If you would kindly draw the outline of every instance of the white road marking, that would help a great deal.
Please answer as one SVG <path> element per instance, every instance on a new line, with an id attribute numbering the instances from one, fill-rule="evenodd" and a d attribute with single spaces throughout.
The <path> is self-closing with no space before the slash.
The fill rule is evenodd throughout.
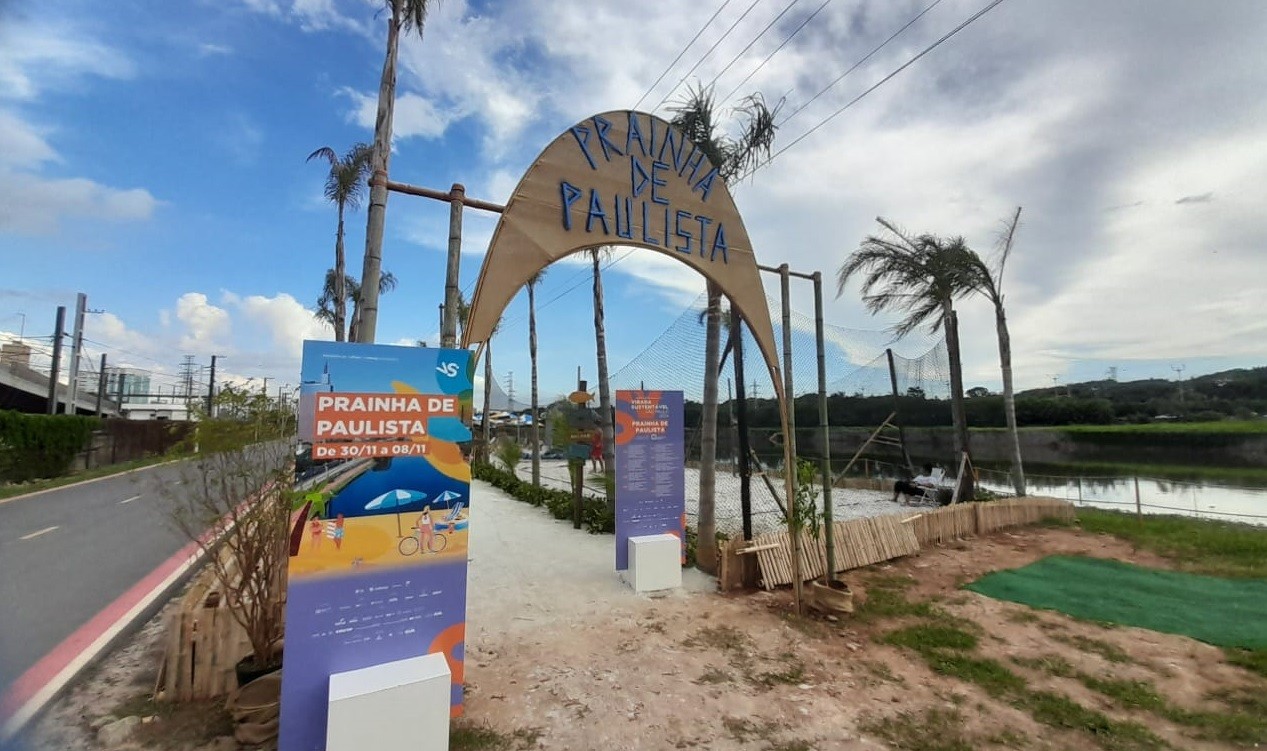
<path id="1" fill-rule="evenodd" d="M 140 495 L 137 495 L 120 501 L 120 505 L 126 504 L 144 497 Z"/>
<path id="2" fill-rule="evenodd" d="M 51 526 L 46 528 L 26 535 L 19 538 L 20 540 L 24 541 L 32 539 L 58 529 L 58 526 Z"/>

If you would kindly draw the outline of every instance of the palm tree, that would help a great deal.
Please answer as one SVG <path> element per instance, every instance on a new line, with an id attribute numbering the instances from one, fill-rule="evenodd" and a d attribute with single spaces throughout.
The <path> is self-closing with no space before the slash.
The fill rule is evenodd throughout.
<path id="1" fill-rule="evenodd" d="M 500 323 L 495 325 L 483 345 L 484 351 L 484 392 L 483 415 L 481 427 L 481 434 L 485 455 L 485 461 L 489 461 L 491 444 L 491 399 L 493 380 L 493 372 L 491 362 L 491 344 L 500 327 Z"/>
<path id="2" fill-rule="evenodd" d="M 371 148 L 368 144 L 357 143 L 341 158 L 328 146 L 317 149 L 308 156 L 307 161 L 317 158 L 326 158 L 330 166 L 324 189 L 325 198 L 337 206 L 338 221 L 336 234 L 333 301 L 334 305 L 332 324 L 338 342 L 344 341 L 344 330 L 346 315 L 343 281 L 346 276 L 344 241 L 344 220 L 345 208 L 354 211 L 359 207 L 364 191 L 365 181 L 369 171 Z"/>
<path id="3" fill-rule="evenodd" d="M 374 341 L 376 331 L 382 247 L 388 191 L 386 185 L 390 157 L 397 72 L 397 58 L 400 33 L 415 30 L 421 39 L 431 3 L 427 0 L 385 0 L 390 12 L 388 19 L 386 53 L 380 81 L 375 133 L 371 159 L 372 174 L 377 178 L 371 185 L 362 279 L 368 283 L 367 293 L 361 303 L 362 319 L 358 325 L 358 335 L 362 337 L 361 341 Z"/>
<path id="4" fill-rule="evenodd" d="M 340 281 L 334 269 L 327 269 L 322 294 L 317 301 L 316 318 L 334 327 L 337 341 L 344 341 L 342 328 L 336 323 L 336 311 L 341 304 L 336 292 L 341 283 L 344 293 L 341 303 L 351 302 L 353 307 L 351 316 L 347 323 L 347 341 L 357 341 L 358 322 L 360 315 L 361 285 L 356 278 L 346 274 Z M 391 272 L 385 272 L 379 279 L 379 294 L 389 292 L 396 287 L 397 280 Z"/>
<path id="5" fill-rule="evenodd" d="M 926 324 L 932 332 L 944 329 L 950 364 L 951 400 L 956 456 L 970 451 L 963 401 L 963 390 L 957 320 L 952 301 L 968 292 L 967 274 L 969 250 L 961 237 L 947 239 L 925 234 L 912 238 L 881 216 L 876 219 L 887 232 L 885 236 L 868 236 L 838 270 L 838 298 L 850 279 L 861 273 L 863 299 L 870 312 L 894 311 L 906 316 L 892 327 L 899 338 Z M 965 472 L 961 478 L 961 499 L 971 500 L 973 496 L 971 473 Z"/>
<path id="6" fill-rule="evenodd" d="M 758 93 L 744 99 L 735 111 L 744 119 L 743 132 L 737 141 L 718 132 L 713 86 L 689 89 L 687 98 L 673 106 L 673 124 L 703 151 L 726 181 L 752 167 L 760 157 L 769 155 L 777 127 L 774 121 L 778 106 L 772 112 Z M 700 485 L 698 517 L 697 559 L 702 569 L 711 573 L 715 572 L 717 557 L 715 513 L 715 471 L 717 436 L 718 386 L 720 367 L 721 291 L 711 280 L 707 285 L 705 360 L 700 447 Z"/>
<path id="7" fill-rule="evenodd" d="M 1011 358 L 1010 336 L 1007 323 L 1002 289 L 1003 273 L 1012 248 L 1022 208 L 1018 206 L 1010 222 L 1005 225 L 1000 241 L 1000 250 L 995 267 L 991 268 L 977 253 L 969 251 L 968 259 L 968 282 L 972 289 L 988 299 L 994 307 L 1003 390 L 1006 423 L 1012 439 L 1012 478 L 1015 491 L 1018 497 L 1024 496 L 1026 492 L 1018 428 L 1016 419 Z"/>
<path id="8" fill-rule="evenodd" d="M 538 376 L 537 337 L 535 311 L 535 288 L 542 280 L 546 272 L 544 268 L 535 274 L 528 280 L 529 328 L 529 341 L 531 368 L 531 408 L 532 422 L 530 427 L 532 466 L 532 481 L 534 485 L 540 486 L 540 434 L 538 420 Z"/>
<path id="9" fill-rule="evenodd" d="M 589 250 L 592 259 L 593 279 L 593 303 L 596 344 L 597 372 L 599 384 L 599 408 L 603 455 L 605 474 L 609 475 L 614 472 L 614 429 L 606 346 L 603 290 L 600 264 L 601 258 L 610 253 L 610 247 L 600 247 Z M 614 512 L 615 507 L 614 484 L 610 482 L 604 482 L 608 509 Z"/>
<path id="10" fill-rule="evenodd" d="M 350 279 L 349 290 L 349 298 L 353 305 L 351 319 L 349 323 L 348 341 L 361 341 L 360 334 L 363 318 L 363 295 L 364 291 L 361 284 L 356 279 Z M 383 272 L 379 278 L 379 283 L 375 291 L 375 298 L 390 291 L 394 290 L 397 284 L 397 280 L 391 272 Z"/>

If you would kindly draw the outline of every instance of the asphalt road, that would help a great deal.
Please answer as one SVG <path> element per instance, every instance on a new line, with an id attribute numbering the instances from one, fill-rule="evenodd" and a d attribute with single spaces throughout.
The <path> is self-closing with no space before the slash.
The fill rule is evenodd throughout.
<path id="1" fill-rule="evenodd" d="M 183 464 L 167 464 L 0 504 L 0 689 L 8 685 L 74 631 L 188 543 L 171 525 L 169 510 L 175 506 Z"/>

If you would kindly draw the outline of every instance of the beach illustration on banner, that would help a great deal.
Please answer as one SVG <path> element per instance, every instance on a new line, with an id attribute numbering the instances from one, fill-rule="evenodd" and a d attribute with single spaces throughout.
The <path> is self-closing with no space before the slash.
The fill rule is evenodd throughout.
<path id="1" fill-rule="evenodd" d="M 312 443 L 314 460 L 343 459 L 354 465 L 326 486 L 300 500 L 293 514 L 289 570 L 291 577 L 328 577 L 402 566 L 425 566 L 447 560 L 465 560 L 468 552 L 470 471 L 461 448 L 472 436 L 461 418 L 464 410 L 469 410 L 472 391 L 469 368 L 442 360 L 426 370 L 395 371 L 415 381 L 383 380 L 383 364 L 374 358 L 305 357 L 301 409 L 301 437 Z"/>

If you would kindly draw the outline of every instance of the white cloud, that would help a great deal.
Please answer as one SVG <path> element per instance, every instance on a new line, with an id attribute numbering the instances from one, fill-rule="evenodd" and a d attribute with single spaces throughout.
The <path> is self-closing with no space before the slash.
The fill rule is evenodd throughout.
<path id="1" fill-rule="evenodd" d="M 0 231 L 30 235 L 54 233 L 64 220 L 136 221 L 150 218 L 159 201 L 143 188 L 120 189 L 83 177 L 51 178 L 38 174 L 39 168 L 62 159 L 45 137 L 50 128 L 36 127 L 11 109 L 0 109 L 0 210 Z M 22 100 L 24 108 L 33 106 L 45 88 L 70 86 L 85 76 L 126 80 L 135 74 L 135 66 L 126 56 L 105 44 L 86 37 L 73 27 L 15 23 L 0 27 L 0 100 Z"/>
<path id="2" fill-rule="evenodd" d="M 0 231 L 32 235 L 55 232 L 61 222 L 68 220 L 136 221 L 148 219 L 160 203 L 146 189 L 116 189 L 85 178 L 49 179 L 22 172 L 10 172 L 0 168 Z"/>
<path id="3" fill-rule="evenodd" d="M 438 108 L 432 101 L 417 94 L 407 92 L 397 96 L 393 117 L 393 140 L 415 137 L 434 139 L 442 136 L 456 117 L 456 113 Z M 378 93 L 364 93 L 345 87 L 336 92 L 350 100 L 352 108 L 347 114 L 348 121 L 372 131 L 376 124 Z"/>
<path id="4" fill-rule="evenodd" d="M 199 55 L 203 57 L 216 56 L 224 56 L 232 54 L 234 50 L 231 46 L 215 43 L 207 43 L 205 42 L 198 45 L 198 49 Z"/>
<path id="5" fill-rule="evenodd" d="M 198 292 L 187 292 L 178 298 L 175 309 L 176 318 L 185 326 L 185 333 L 180 337 L 179 345 L 181 350 L 199 354 L 210 354 L 225 347 L 232 328 L 229 312 L 211 303 L 205 294 Z"/>
<path id="6" fill-rule="evenodd" d="M 350 16 L 339 9 L 339 3 L 334 0 L 238 0 L 248 10 L 266 15 L 276 19 L 289 19 L 298 24 L 301 29 L 307 32 L 318 32 L 344 30 L 366 37 L 370 37 L 378 25 L 365 18 L 366 13 L 360 12 Z M 380 3 L 353 3 L 359 12 L 368 8 L 379 9 Z"/>
<path id="7" fill-rule="evenodd" d="M 0 99 L 34 100 L 49 85 L 66 85 L 87 75 L 112 79 L 131 79 L 136 73 L 136 66 L 129 58 L 115 48 L 85 36 L 72 25 L 58 24 L 7 23 L 0 26 Z"/>
<path id="8" fill-rule="evenodd" d="M 46 162 L 57 161 L 59 157 L 55 151 L 48 143 L 38 129 L 10 112 L 0 110 L 0 143 L 4 144 L 4 148 L 0 151 L 0 167 L 32 168 Z"/>
<path id="9" fill-rule="evenodd" d="M 297 372 L 302 351 L 302 342 L 306 339 L 332 339 L 332 332 L 326 324 L 318 320 L 312 310 L 306 308 L 289 294 L 281 293 L 271 297 L 260 295 L 241 296 L 226 291 L 223 296 L 225 303 L 235 309 L 250 323 L 268 333 L 274 355 L 293 364 Z"/>

